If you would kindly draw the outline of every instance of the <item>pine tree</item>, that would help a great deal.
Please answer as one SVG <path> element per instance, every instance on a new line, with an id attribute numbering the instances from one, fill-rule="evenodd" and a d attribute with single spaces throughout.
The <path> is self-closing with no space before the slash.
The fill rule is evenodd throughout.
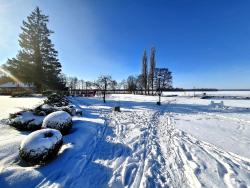
<path id="1" fill-rule="evenodd" d="M 142 72 L 141 76 L 143 88 L 145 89 L 145 95 L 147 92 L 147 83 L 148 77 L 147 62 L 147 57 L 146 50 L 144 50 L 144 52 L 142 60 Z"/>
<path id="2" fill-rule="evenodd" d="M 150 64 L 149 79 L 149 84 L 151 87 L 152 93 L 153 95 L 154 84 L 155 68 L 156 64 L 155 57 L 155 53 L 156 51 L 154 47 L 151 48 Z"/>
<path id="3" fill-rule="evenodd" d="M 44 89 L 60 89 L 63 85 L 61 77 L 61 65 L 57 57 L 57 52 L 54 48 L 54 46 L 49 38 L 53 31 L 49 30 L 47 26 L 48 21 L 48 16 L 42 14 L 41 10 L 37 7 L 31 14 L 31 15 L 27 17 L 27 21 L 23 21 L 22 32 L 19 36 L 19 44 L 21 48 L 16 58 L 7 61 L 5 67 L 11 74 L 15 74 L 21 80 L 26 82 L 33 83 L 36 87 L 38 92 L 40 92 Z"/>

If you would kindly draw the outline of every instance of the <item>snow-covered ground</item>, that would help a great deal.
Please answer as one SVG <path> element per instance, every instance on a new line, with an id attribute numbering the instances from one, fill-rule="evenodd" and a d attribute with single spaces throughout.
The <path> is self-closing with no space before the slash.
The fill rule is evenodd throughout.
<path id="1" fill-rule="evenodd" d="M 159 97 L 154 96 L 124 95 L 113 95 L 109 96 L 105 106 L 99 98 L 85 98 L 75 97 L 70 99 L 74 104 L 83 110 L 83 117 L 73 117 L 73 131 L 68 135 L 64 136 L 64 144 L 56 159 L 44 166 L 27 167 L 23 166 L 18 157 L 18 148 L 22 140 L 27 136 L 28 132 L 20 132 L 1 124 L 0 135 L 0 187 L 136 187 L 250 187 L 250 152 L 248 148 L 250 143 L 250 100 L 223 100 L 225 106 L 217 107 L 210 105 L 211 101 L 218 103 L 222 100 L 208 100 L 186 95 L 175 97 L 162 97 L 162 107 L 155 104 Z M 5 118 L 7 113 L 12 112 L 18 107 L 28 107 L 21 100 L 19 106 L 17 101 L 12 102 L 13 98 L 1 98 L 0 102 L 9 100 L 9 104 L 13 104 L 13 110 L 10 105 L 1 118 Z M 235 92 L 225 92 L 225 95 L 247 96 L 250 94 Z M 120 104 L 122 113 L 112 111 L 112 107 Z M 30 106 L 34 105 L 36 101 L 30 102 Z"/>
<path id="2" fill-rule="evenodd" d="M 14 113 L 22 110 L 23 109 L 31 108 L 35 107 L 41 103 L 43 103 L 42 102 L 44 98 L 40 97 L 18 97 L 2 96 L 0 94 L 0 118 L 8 118 L 8 117 L 10 113 Z"/>

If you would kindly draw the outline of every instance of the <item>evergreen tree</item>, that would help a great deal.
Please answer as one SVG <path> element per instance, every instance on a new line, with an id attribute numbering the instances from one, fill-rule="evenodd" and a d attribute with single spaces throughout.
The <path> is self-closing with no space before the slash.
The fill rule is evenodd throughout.
<path id="1" fill-rule="evenodd" d="M 148 77 L 147 62 L 147 57 L 146 50 L 144 50 L 144 52 L 142 60 L 142 75 L 141 73 L 142 84 L 145 91 L 145 95 L 147 92 L 147 83 Z"/>
<path id="2" fill-rule="evenodd" d="M 18 53 L 17 57 L 7 61 L 5 67 L 10 73 L 14 75 L 22 81 L 32 83 L 36 86 L 38 92 L 40 92 L 44 89 L 61 89 L 64 85 L 61 78 L 61 65 L 57 57 L 57 52 L 54 48 L 54 46 L 49 38 L 53 31 L 49 30 L 47 26 L 48 20 L 48 16 L 42 14 L 41 10 L 37 7 L 31 14 L 31 15 L 27 17 L 27 21 L 23 21 L 22 32 L 19 36 L 19 44 L 21 49 Z"/>
<path id="3" fill-rule="evenodd" d="M 151 48 L 150 64 L 149 79 L 149 84 L 151 88 L 152 92 L 153 95 L 154 84 L 155 68 L 156 64 L 155 57 L 155 53 L 156 51 L 154 47 Z"/>

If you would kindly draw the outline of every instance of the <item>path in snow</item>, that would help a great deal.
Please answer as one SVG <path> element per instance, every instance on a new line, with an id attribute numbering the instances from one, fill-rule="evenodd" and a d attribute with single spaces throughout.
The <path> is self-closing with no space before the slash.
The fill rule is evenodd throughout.
<path id="1" fill-rule="evenodd" d="M 144 111 L 138 111 L 118 113 L 114 113 L 110 116 L 111 120 L 111 125 L 116 131 L 116 139 L 124 144 L 129 146 L 132 150 L 132 154 L 125 159 L 123 161 L 114 171 L 113 176 L 110 182 L 110 186 L 115 186 L 120 185 L 124 187 L 165 187 L 173 182 L 169 174 L 169 172 L 167 167 L 165 158 L 162 155 L 161 149 L 159 143 L 159 139 L 158 135 L 157 130 L 159 124 L 159 120 L 160 112 L 156 111 L 142 110 Z"/>
<path id="2" fill-rule="evenodd" d="M 190 124 L 196 123 L 200 117 L 205 122 L 230 122 L 233 127 L 241 125 L 239 135 L 244 135 L 243 131 L 248 129 L 246 121 L 239 121 L 225 114 L 215 114 L 195 106 L 175 104 L 164 104 L 160 108 L 151 102 L 138 102 L 128 101 L 122 103 L 122 113 L 112 112 L 111 107 L 118 102 L 110 101 L 104 106 L 100 100 L 84 98 L 71 98 L 72 102 L 83 110 L 83 117 L 73 117 L 74 124 L 72 132 L 64 137 L 64 144 L 58 157 L 47 165 L 40 167 L 25 167 L 20 165 L 18 157 L 18 146 L 27 133 L 21 133 L 6 126 L 1 129 L 0 140 L 0 182 L 3 187 L 99 187 L 218 187 L 250 187 L 250 159 L 225 151 L 219 146 L 215 146 L 210 143 L 204 142 L 202 138 L 193 137 L 194 131 L 190 133 L 179 129 L 175 128 L 178 123 L 178 127 L 187 120 Z M 221 130 L 230 131 L 228 128 L 219 124 Z"/>
<path id="3" fill-rule="evenodd" d="M 164 113 L 160 111 L 141 111 L 135 112 L 113 113 L 111 117 L 111 124 L 116 130 L 116 134 L 120 141 L 132 148 L 132 156 L 127 157 L 115 170 L 109 185 L 119 185 L 127 187 L 215 187 L 246 187 L 250 185 L 250 160 L 231 153 L 226 152 L 210 144 L 198 140 L 184 132 L 173 128 L 173 121 L 174 117 L 171 117 L 169 113 Z"/>

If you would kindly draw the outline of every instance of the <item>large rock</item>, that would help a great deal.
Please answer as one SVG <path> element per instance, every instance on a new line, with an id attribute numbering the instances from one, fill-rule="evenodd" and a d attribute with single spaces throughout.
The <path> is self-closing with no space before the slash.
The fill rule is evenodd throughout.
<path id="1" fill-rule="evenodd" d="M 70 130 L 72 127 L 72 118 L 69 113 L 68 113 L 64 111 L 56 111 L 58 112 L 54 112 L 46 116 L 43 121 L 42 127 L 47 128 L 51 128 L 59 130 L 62 134 L 67 134 Z"/>
<path id="2" fill-rule="evenodd" d="M 34 132 L 28 135 L 21 143 L 20 147 L 19 154 L 22 159 L 28 163 L 33 165 L 36 164 L 41 164 L 46 162 L 54 158 L 57 154 L 63 142 L 62 134 L 57 130 L 53 129 L 43 129 Z"/>

